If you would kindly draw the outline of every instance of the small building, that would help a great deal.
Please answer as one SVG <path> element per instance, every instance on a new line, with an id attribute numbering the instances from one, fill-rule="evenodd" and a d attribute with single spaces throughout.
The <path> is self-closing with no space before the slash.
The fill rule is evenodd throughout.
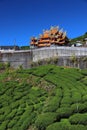
<path id="1" fill-rule="evenodd" d="M 19 46 L 0 46 L 0 50 L 19 50 Z"/>
<path id="2" fill-rule="evenodd" d="M 86 46 L 87 44 L 87 38 L 84 39 Z"/>

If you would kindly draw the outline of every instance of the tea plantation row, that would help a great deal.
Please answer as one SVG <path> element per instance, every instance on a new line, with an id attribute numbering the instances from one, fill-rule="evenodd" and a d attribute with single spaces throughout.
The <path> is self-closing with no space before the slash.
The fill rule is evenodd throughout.
<path id="1" fill-rule="evenodd" d="M 59 67 L 52 65 L 48 65 L 46 66 L 42 66 L 35 68 L 25 70 L 23 69 L 11 70 L 9 69 L 4 72 L 0 74 L 0 130 L 87 130 L 87 70 L 82 70 L 74 68 L 69 68 Z"/>

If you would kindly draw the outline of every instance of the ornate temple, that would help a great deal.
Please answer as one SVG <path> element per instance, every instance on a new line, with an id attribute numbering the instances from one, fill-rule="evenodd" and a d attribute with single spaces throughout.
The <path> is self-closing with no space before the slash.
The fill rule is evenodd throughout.
<path id="1" fill-rule="evenodd" d="M 59 28 L 60 27 L 51 27 L 50 30 L 46 30 L 42 32 L 44 33 L 40 35 L 39 38 L 33 37 L 31 39 L 30 45 L 33 47 L 39 48 L 41 47 L 45 47 L 56 46 L 54 45 L 59 46 L 68 45 L 69 41 L 69 40 L 66 35 L 66 32 L 63 32 L 62 28 L 60 31 Z"/>

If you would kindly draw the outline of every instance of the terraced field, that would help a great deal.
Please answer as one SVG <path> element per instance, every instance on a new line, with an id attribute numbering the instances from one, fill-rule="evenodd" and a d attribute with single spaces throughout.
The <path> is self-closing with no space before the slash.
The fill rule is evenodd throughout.
<path id="1" fill-rule="evenodd" d="M 10 71 L 12 70 L 8 70 L 0 74 L 0 130 L 87 130 L 87 70 L 82 70 L 74 68 L 69 68 L 59 67 L 52 65 L 48 65 L 46 66 L 41 66 L 36 68 L 25 70 L 21 69 Z"/>

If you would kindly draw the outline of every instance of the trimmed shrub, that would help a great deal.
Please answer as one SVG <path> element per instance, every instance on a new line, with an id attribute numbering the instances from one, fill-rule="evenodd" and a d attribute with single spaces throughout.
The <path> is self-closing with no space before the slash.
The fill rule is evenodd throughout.
<path id="1" fill-rule="evenodd" d="M 72 102 L 70 97 L 68 96 L 64 96 L 61 101 L 61 104 L 71 104 L 71 102 Z"/>
<path id="2" fill-rule="evenodd" d="M 38 129 L 39 130 L 45 130 L 45 128 L 56 120 L 56 113 L 53 113 L 50 112 L 46 113 L 40 114 L 35 122 L 35 124 Z"/>
<path id="3" fill-rule="evenodd" d="M 72 116 L 72 112 L 70 108 L 66 107 L 62 107 L 60 108 L 56 111 L 57 113 L 57 117 L 58 119 L 63 118 L 65 118 L 66 116 L 66 118 L 70 116 L 71 114 Z"/>
<path id="4" fill-rule="evenodd" d="M 18 109 L 16 109 L 12 110 L 12 111 L 7 117 L 7 119 L 11 120 L 14 116 L 15 117 L 17 110 Z"/>
<path id="5" fill-rule="evenodd" d="M 62 90 L 63 89 L 59 88 L 55 90 L 55 93 L 57 97 L 62 97 Z"/>
<path id="6" fill-rule="evenodd" d="M 18 109 L 18 110 L 16 114 L 16 116 L 22 115 L 23 114 L 25 110 L 22 108 Z"/>
<path id="7" fill-rule="evenodd" d="M 47 106 L 44 108 L 44 112 L 54 112 L 58 109 L 60 101 L 61 98 L 53 97 L 51 97 L 48 102 Z"/>
<path id="8" fill-rule="evenodd" d="M 82 98 L 83 103 L 84 102 L 87 101 L 87 95 L 84 95 Z"/>
<path id="9" fill-rule="evenodd" d="M 24 113 L 20 118 L 15 126 L 14 125 L 15 130 L 16 130 L 17 127 L 17 130 L 24 130 L 28 129 L 29 126 L 35 122 L 36 113 L 34 112 L 30 114 L 26 113 L 28 115 L 24 115 Z"/>
<path id="10" fill-rule="evenodd" d="M 4 121 L 5 119 L 5 115 L 0 115 L 0 123 Z"/>
<path id="11" fill-rule="evenodd" d="M 78 124 L 87 125 L 87 112 L 86 114 L 82 114 L 78 113 L 79 114 L 75 114 L 70 117 L 69 120 L 71 124 Z"/>
<path id="12" fill-rule="evenodd" d="M 19 107 L 19 102 L 17 101 L 11 103 L 11 108 L 14 109 Z"/>
<path id="13" fill-rule="evenodd" d="M 29 114 L 31 115 L 27 115 L 29 116 L 25 118 L 22 123 L 19 129 L 21 130 L 25 130 L 29 128 L 29 127 L 34 121 L 36 114 L 34 113 Z"/>
<path id="14" fill-rule="evenodd" d="M 86 76 L 87 76 L 87 69 L 83 69 L 82 71 L 81 69 L 81 73 Z"/>
<path id="15" fill-rule="evenodd" d="M 69 130 L 87 130 L 87 126 L 81 125 L 77 125 L 79 124 L 75 125 L 71 125 Z"/>
<path id="16" fill-rule="evenodd" d="M 72 101 L 73 103 L 77 103 L 81 101 L 81 94 L 76 91 L 78 90 L 75 90 L 72 94 Z"/>
<path id="17" fill-rule="evenodd" d="M 12 119 L 8 124 L 8 128 L 12 128 L 17 122 L 17 120 Z"/>
<path id="18" fill-rule="evenodd" d="M 6 120 L 1 124 L 0 125 L 0 130 L 6 130 L 8 122 L 10 121 Z"/>
<path id="19" fill-rule="evenodd" d="M 87 126 L 81 125 L 70 125 L 64 124 L 60 122 L 61 123 L 55 123 L 51 125 L 48 126 L 46 130 L 87 130 Z"/>
<path id="20" fill-rule="evenodd" d="M 80 103 L 72 104 L 71 107 L 72 112 L 74 113 L 78 113 L 79 112 L 80 113 L 87 112 L 87 101 L 86 103 L 82 103 L 84 104 Z"/>
<path id="21" fill-rule="evenodd" d="M 55 122 L 57 123 L 54 123 L 50 125 L 45 129 L 48 130 L 71 130 L 69 129 L 70 127 L 71 126 L 64 123 L 60 122 Z"/>

